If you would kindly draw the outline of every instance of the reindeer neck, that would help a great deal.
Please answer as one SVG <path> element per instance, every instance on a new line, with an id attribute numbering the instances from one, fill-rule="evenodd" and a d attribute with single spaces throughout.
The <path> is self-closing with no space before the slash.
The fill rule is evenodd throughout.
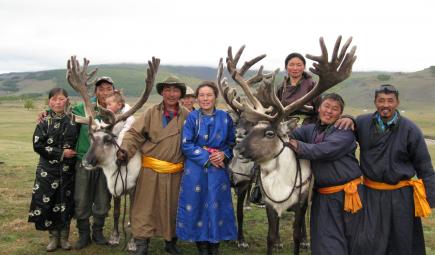
<path id="1" fill-rule="evenodd" d="M 281 153 L 276 157 L 267 161 L 261 162 L 260 165 L 262 172 L 271 173 L 269 172 L 277 171 L 287 175 L 290 172 L 289 169 L 295 162 L 296 158 L 295 154 L 289 147 L 285 147 Z"/>

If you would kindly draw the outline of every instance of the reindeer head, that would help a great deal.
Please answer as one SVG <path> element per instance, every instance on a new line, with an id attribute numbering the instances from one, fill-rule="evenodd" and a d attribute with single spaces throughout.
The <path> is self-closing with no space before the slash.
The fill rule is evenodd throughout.
<path id="1" fill-rule="evenodd" d="M 99 114 L 101 117 L 101 121 L 96 119 L 95 106 L 91 104 L 89 96 L 89 91 L 90 86 L 93 82 L 90 81 L 95 74 L 97 70 L 93 70 L 90 74 L 86 73 L 89 63 L 88 59 L 84 59 L 84 64 L 82 68 L 74 55 L 67 63 L 67 79 L 72 88 L 81 95 L 84 101 L 85 109 L 85 117 L 79 116 L 74 116 L 75 121 L 89 126 L 89 133 L 91 145 L 82 162 L 86 169 L 93 169 L 97 166 L 107 165 L 115 162 L 116 158 L 116 152 L 119 148 L 117 137 L 122 128 L 126 119 L 131 116 L 145 104 L 153 88 L 156 75 L 159 67 L 160 59 L 153 57 L 151 61 L 148 61 L 147 76 L 145 80 L 145 88 L 140 99 L 136 102 L 134 106 L 122 114 L 117 116 L 113 113 L 103 108 L 99 108 Z"/>
<path id="2" fill-rule="evenodd" d="M 319 81 L 311 91 L 301 98 L 284 107 L 276 95 L 275 81 L 275 77 L 279 70 L 273 72 L 268 74 L 263 74 L 263 67 L 261 66 L 257 74 L 253 77 L 247 80 L 243 77 L 248 70 L 256 63 L 265 57 L 265 55 L 261 55 L 245 63 L 242 68 L 237 69 L 237 64 L 245 47 L 243 45 L 233 58 L 231 46 L 228 50 L 227 67 L 233 79 L 244 91 L 246 98 L 240 98 L 234 88 L 230 88 L 225 78 L 222 79 L 223 68 L 222 59 L 221 59 L 218 70 L 218 83 L 226 103 L 243 118 L 255 125 L 239 144 L 236 149 L 238 149 L 243 157 L 251 158 L 259 163 L 272 159 L 278 156 L 284 147 L 284 143 L 288 141 L 288 136 L 291 131 L 297 124 L 297 120 L 284 121 L 285 118 L 301 108 L 305 107 L 305 104 L 323 92 L 349 77 L 351 73 L 353 63 L 356 59 L 355 53 L 356 47 L 354 46 L 348 54 L 346 52 L 353 38 L 349 38 L 339 53 L 341 35 L 337 40 L 334 49 L 331 61 L 328 60 L 328 53 L 322 37 L 320 40 L 320 44 L 322 52 L 322 56 L 315 56 L 307 55 L 307 57 L 315 62 L 310 71 L 319 76 Z M 255 95 L 251 90 L 252 84 L 260 82 L 261 80 L 262 84 Z"/>

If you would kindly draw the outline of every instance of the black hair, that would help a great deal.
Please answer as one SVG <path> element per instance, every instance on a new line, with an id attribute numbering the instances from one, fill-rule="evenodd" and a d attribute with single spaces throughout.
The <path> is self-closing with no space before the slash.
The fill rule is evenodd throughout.
<path id="1" fill-rule="evenodd" d="M 68 97 L 68 94 L 66 90 L 65 89 L 56 87 L 57 88 L 53 88 L 49 91 L 48 96 L 49 100 L 50 99 L 54 96 L 58 94 L 61 94 L 65 96 L 66 97 Z"/>
<path id="2" fill-rule="evenodd" d="M 383 84 L 375 90 L 375 99 L 376 99 L 379 93 L 390 94 L 395 94 L 397 100 L 399 97 L 399 92 L 396 87 L 390 84 Z"/>
<path id="3" fill-rule="evenodd" d="M 319 108 L 321 104 L 328 99 L 338 102 L 341 108 L 341 112 L 343 112 L 345 105 L 345 103 L 343 99 L 339 94 L 335 93 L 329 93 L 331 94 L 326 94 L 322 96 L 320 101 L 319 106 Z"/>
<path id="4" fill-rule="evenodd" d="M 213 91 L 216 99 L 219 95 L 219 91 L 215 82 L 211 81 L 205 81 L 198 85 L 198 86 L 195 91 L 195 96 L 197 99 L 199 92 L 199 90 L 203 87 L 210 87 Z"/>
<path id="5" fill-rule="evenodd" d="M 304 57 L 299 53 L 294 52 L 294 53 L 289 54 L 286 58 L 285 61 L 285 68 L 287 68 L 288 63 L 291 59 L 295 58 L 295 57 L 300 59 L 303 63 L 305 67 L 306 63 L 306 61 Z"/>

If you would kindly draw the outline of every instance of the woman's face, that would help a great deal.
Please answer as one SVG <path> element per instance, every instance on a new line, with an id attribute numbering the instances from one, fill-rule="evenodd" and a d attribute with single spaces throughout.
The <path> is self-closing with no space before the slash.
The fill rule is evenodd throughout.
<path id="1" fill-rule="evenodd" d="M 287 68 L 288 75 L 292 78 L 301 78 L 303 73 L 305 69 L 305 66 L 303 62 L 300 58 L 296 57 L 294 57 L 288 61 L 287 65 L 286 69 Z"/>
<path id="2" fill-rule="evenodd" d="M 216 101 L 216 97 L 212 88 L 208 86 L 204 86 L 199 89 L 197 98 L 200 108 L 206 111 L 210 111 L 214 109 Z"/>
<path id="3" fill-rule="evenodd" d="M 319 108 L 319 118 L 322 124 L 326 124 L 327 125 L 335 123 L 341 115 L 342 111 L 342 109 L 340 105 L 337 101 L 330 99 L 325 99 L 327 100 L 323 101 Z"/>
<path id="4" fill-rule="evenodd" d="M 56 113 L 63 113 L 65 108 L 66 103 L 68 102 L 68 98 L 63 95 L 62 93 L 58 93 L 50 98 L 48 102 L 50 109 Z"/>

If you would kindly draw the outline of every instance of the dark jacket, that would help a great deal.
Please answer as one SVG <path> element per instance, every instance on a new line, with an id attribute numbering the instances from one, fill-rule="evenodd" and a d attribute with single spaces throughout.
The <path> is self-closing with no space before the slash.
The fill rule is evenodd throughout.
<path id="1" fill-rule="evenodd" d="M 299 140 L 298 145 L 297 154 L 299 158 L 311 160 L 311 168 L 315 177 L 315 183 L 316 187 L 326 187 L 344 184 L 357 178 L 362 175 L 358 162 L 355 156 L 356 144 L 355 137 L 352 131 L 348 130 L 341 130 L 331 126 L 326 131 L 325 137 L 319 143 L 315 143 L 315 138 L 318 131 L 318 124 L 311 124 L 300 127 L 294 130 L 293 137 L 297 140 Z"/>

